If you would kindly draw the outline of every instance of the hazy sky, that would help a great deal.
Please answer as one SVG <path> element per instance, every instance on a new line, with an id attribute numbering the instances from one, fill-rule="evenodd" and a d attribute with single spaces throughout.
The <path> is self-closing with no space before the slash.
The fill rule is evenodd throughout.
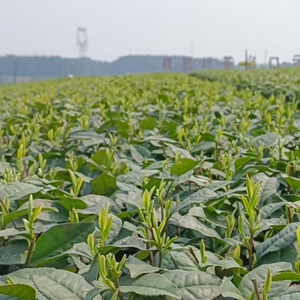
<path id="1" fill-rule="evenodd" d="M 243 59 L 244 50 L 248 48 L 249 54 L 256 55 L 259 62 L 264 62 L 266 51 L 268 56 L 279 56 L 281 60 L 291 61 L 294 54 L 300 54 L 300 0 L 0 0 L 0 55 L 10 54 L 27 55 L 61 55 L 65 57 L 75 57 L 79 55 L 76 46 L 76 27 L 87 27 L 89 39 L 88 57 L 103 60 L 112 60 L 124 55 L 135 54 L 192 55 L 196 57 L 211 56 L 220 58 L 226 55 L 232 55 L 238 61 Z"/>

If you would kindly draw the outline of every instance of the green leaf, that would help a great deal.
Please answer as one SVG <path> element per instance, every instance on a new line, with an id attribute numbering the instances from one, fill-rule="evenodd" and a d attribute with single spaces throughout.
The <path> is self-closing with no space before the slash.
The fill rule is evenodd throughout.
<path id="1" fill-rule="evenodd" d="M 114 242 L 111 246 L 115 246 L 119 248 L 135 248 L 140 250 L 144 250 L 145 249 L 145 245 L 142 240 L 142 239 L 137 236 L 139 235 L 133 234 L 131 235 L 133 236 L 128 236 L 119 240 Z"/>
<path id="2" fill-rule="evenodd" d="M 88 206 L 86 209 L 77 209 L 77 212 L 83 214 L 96 214 L 98 215 L 102 208 L 103 207 L 108 208 L 112 207 L 112 209 L 115 213 L 115 211 L 120 211 L 117 207 L 114 201 L 107 197 L 99 195 L 90 194 L 82 197 L 80 199 L 85 202 Z"/>
<path id="3" fill-rule="evenodd" d="M 51 228 L 42 235 L 37 241 L 35 249 L 31 261 L 33 265 L 41 265 L 45 263 L 49 259 L 56 256 L 61 254 L 66 251 L 72 248 L 73 245 L 77 243 L 86 242 L 88 235 L 94 231 L 95 227 L 93 223 L 64 223 L 66 224 L 57 225 Z"/>
<path id="4" fill-rule="evenodd" d="M 80 256 L 85 257 L 92 260 L 93 259 L 93 255 L 89 246 L 84 242 L 83 243 L 75 244 L 74 244 L 73 248 L 67 251 L 67 253 L 75 255 L 79 255 Z"/>
<path id="5" fill-rule="evenodd" d="M 188 246 L 188 248 L 192 248 L 195 256 L 196 256 L 197 260 L 195 258 L 186 247 L 184 248 L 181 247 L 178 249 L 171 250 L 169 253 L 164 256 L 163 261 L 162 267 L 165 269 L 174 270 L 174 269 L 178 269 L 186 271 L 198 271 L 200 268 L 201 261 L 201 257 L 200 250 L 195 248 L 196 247 Z M 208 251 L 206 251 L 206 256 L 208 257 L 208 261 L 207 264 L 209 264 L 213 265 L 213 264 L 218 262 L 219 260 L 216 255 Z"/>
<path id="6" fill-rule="evenodd" d="M 43 275 L 33 275 L 33 282 L 37 290 L 42 294 L 49 300 L 64 300 L 68 299 L 77 300 L 84 300 L 87 292 L 93 288 L 90 284 L 86 282 L 82 276 L 63 270 L 57 270 L 49 274 Z M 98 295 L 94 300 L 99 300 L 102 298 Z"/>
<path id="7" fill-rule="evenodd" d="M 256 279 L 257 281 L 260 292 L 262 291 L 263 285 L 267 277 L 268 270 L 270 269 L 273 274 L 282 271 L 287 270 L 291 270 L 291 264 L 283 262 L 281 263 L 267 264 L 259 266 L 251 271 L 243 277 L 239 285 L 239 289 L 244 297 L 246 298 L 252 294 L 253 288 L 253 284 L 252 279 Z M 282 292 L 288 288 L 291 282 L 291 281 L 287 280 L 282 281 L 273 283 L 270 293 L 270 298 L 279 293 Z"/>
<path id="8" fill-rule="evenodd" d="M 0 173 L 1 175 L 6 172 L 4 171 L 7 169 L 11 170 L 9 169 L 11 169 L 10 164 L 6 162 L 0 161 Z"/>
<path id="9" fill-rule="evenodd" d="M 116 189 L 116 178 L 111 175 L 107 173 L 103 173 L 98 177 L 96 178 L 91 181 L 91 185 L 93 192 L 99 195 L 105 195 L 112 194 Z"/>
<path id="10" fill-rule="evenodd" d="M 90 139 L 94 140 L 94 139 L 98 141 L 98 143 L 98 144 L 100 143 L 99 141 L 103 141 L 104 140 L 102 136 L 96 133 L 95 131 L 91 130 L 79 130 L 71 132 L 68 138 L 68 141 L 77 140 L 90 140 Z"/>
<path id="11" fill-rule="evenodd" d="M 199 220 L 198 220 L 194 217 L 190 215 L 186 215 L 179 220 L 179 226 L 186 229 L 193 230 L 200 232 L 203 235 L 209 237 L 213 237 L 218 239 L 222 239 L 221 238 L 217 232 L 215 230 Z"/>
<path id="12" fill-rule="evenodd" d="M 22 183 L 18 182 L 14 182 L 14 183 L 8 185 L 4 185 L 0 187 L 0 198 L 3 199 L 8 199 L 11 201 L 21 199 L 31 194 L 34 194 L 41 191 L 44 187 L 40 187 L 30 184 Z"/>
<path id="13" fill-rule="evenodd" d="M 29 250 L 28 249 L 28 245 L 27 241 L 20 240 L 20 241 L 17 240 L 1 248 L 0 249 L 0 265 L 15 265 L 24 264 L 26 259 L 25 251 Z"/>
<path id="14" fill-rule="evenodd" d="M 115 119 L 105 122 L 97 131 L 97 133 L 108 132 L 116 132 L 123 136 L 127 138 L 128 137 L 129 127 L 128 123 Z"/>
<path id="15" fill-rule="evenodd" d="M 82 272 L 80 269 L 80 273 L 88 283 L 92 283 L 93 281 L 97 279 L 99 271 L 98 272 L 97 256 L 94 256 L 94 258 L 89 266 L 87 266 L 87 269 Z"/>
<path id="16" fill-rule="evenodd" d="M 260 136 L 256 138 L 256 145 L 259 146 L 263 146 L 265 150 L 266 149 L 277 143 L 279 136 L 277 133 L 267 133 L 265 134 Z"/>
<path id="17" fill-rule="evenodd" d="M 297 273 L 292 271 L 286 271 L 284 272 L 280 272 L 272 277 L 272 281 L 277 281 L 290 280 L 294 282 L 300 282 L 300 274 Z"/>
<path id="18" fill-rule="evenodd" d="M 226 219 L 224 215 L 226 215 L 226 213 L 221 211 L 219 211 L 213 208 L 214 207 L 194 207 L 193 208 L 189 210 L 189 214 L 201 219 L 214 225 L 217 226 L 221 227 L 225 229 L 227 228 L 226 223 Z"/>
<path id="19" fill-rule="evenodd" d="M 183 299 L 188 300 L 212 300 L 219 296 L 220 292 L 221 280 L 217 276 L 209 274 L 210 273 L 199 271 L 190 271 L 176 270 L 172 270 L 162 274 L 179 289 L 179 293 Z"/>
<path id="20" fill-rule="evenodd" d="M 300 299 L 300 289 L 299 285 L 295 285 L 293 286 L 292 286 L 285 291 L 277 295 L 271 300 L 296 300 Z"/>
<path id="21" fill-rule="evenodd" d="M 117 236 L 122 228 L 122 220 L 117 217 L 117 216 L 110 214 L 109 214 L 113 219 L 113 221 L 111 229 L 109 233 L 108 241 L 113 239 L 113 238 Z"/>
<path id="22" fill-rule="evenodd" d="M 252 172 L 257 173 L 258 171 L 263 172 L 270 172 L 271 174 L 276 173 L 280 173 L 280 171 L 276 169 L 273 169 L 265 165 L 257 165 L 253 164 L 249 165 L 246 164 L 243 168 L 237 171 L 234 176 L 233 180 L 237 181 L 241 179 L 245 174 Z"/>
<path id="23" fill-rule="evenodd" d="M 267 204 L 262 207 L 261 207 L 260 211 L 260 215 L 262 219 L 267 219 L 271 217 L 273 213 L 279 210 L 279 209 L 283 209 L 281 208 L 286 205 L 284 202 L 280 202 L 278 203 L 271 203 Z"/>
<path id="24" fill-rule="evenodd" d="M 289 185 L 296 194 L 299 191 L 300 187 L 300 179 L 292 177 L 285 177 L 284 179 Z"/>
<path id="25" fill-rule="evenodd" d="M 154 273 L 158 272 L 162 269 L 161 268 L 155 267 L 136 258 L 132 256 L 130 256 L 127 261 L 125 266 L 129 269 L 130 274 L 131 278 L 135 278 L 143 274 Z"/>
<path id="26" fill-rule="evenodd" d="M 107 197 L 99 195 L 91 194 L 87 194 L 89 195 L 86 195 L 79 198 L 86 203 L 88 207 L 94 206 L 95 205 L 99 205 L 107 207 L 107 208 L 111 206 L 116 206 L 115 202 L 111 199 Z"/>
<path id="27" fill-rule="evenodd" d="M 40 268 L 36 269 L 32 268 L 33 269 L 22 269 L 18 271 L 9 274 L 9 276 L 15 283 L 28 285 L 34 288 L 35 288 L 35 286 L 33 282 L 33 276 L 36 275 L 41 275 L 39 276 L 47 275 L 51 273 L 57 271 L 53 268 Z M 37 296 L 38 300 L 49 300 L 41 294 L 40 294 L 38 290 L 37 291 Z M 8 279 L 7 276 L 1 276 L 0 279 L 3 282 L 7 282 Z"/>
<path id="28" fill-rule="evenodd" d="M 260 182 L 261 187 L 260 190 L 260 195 L 261 203 L 264 203 L 268 198 L 277 193 L 277 190 L 279 186 L 279 184 L 276 177 L 269 177 L 266 175 L 262 173 L 257 175 L 253 178 L 259 182 Z"/>
<path id="29" fill-rule="evenodd" d="M 12 285 L 4 285 L 0 286 L 0 299 L 3 300 L 7 299 L 8 300 L 35 300 L 36 298 L 36 293 L 35 289 L 27 285 L 21 284 L 14 284 Z"/>
<path id="30" fill-rule="evenodd" d="M 205 203 L 210 200 L 218 197 L 218 194 L 214 191 L 208 188 L 203 188 L 184 199 L 181 204 L 177 206 L 172 209 L 172 212 L 176 212 L 182 210 L 187 207 L 193 204 L 198 203 Z"/>
<path id="31" fill-rule="evenodd" d="M 289 224 L 282 230 L 279 233 L 268 239 L 259 245 L 256 252 L 256 255 L 258 259 L 262 257 L 268 253 L 278 251 L 287 247 L 296 242 L 296 233 L 297 229 L 300 225 L 299 221 L 298 223 L 293 223 Z"/>
<path id="32" fill-rule="evenodd" d="M 133 159 L 135 154 L 139 156 L 142 158 L 141 162 L 145 161 L 144 160 L 144 158 L 150 158 L 151 156 L 151 152 L 145 147 L 141 145 L 135 144 L 134 144 L 130 146 L 132 158 L 133 156 Z"/>
<path id="33" fill-rule="evenodd" d="M 142 164 L 144 160 L 144 156 L 140 154 L 134 146 L 130 145 L 130 150 L 132 158 L 137 162 L 137 163 Z"/>
<path id="34" fill-rule="evenodd" d="M 155 119 L 151 117 L 147 117 L 143 119 L 140 124 L 140 128 L 143 130 L 153 130 L 156 126 L 156 119 Z"/>
<path id="35" fill-rule="evenodd" d="M 210 133 L 206 132 L 207 133 L 202 133 L 201 135 L 201 139 L 204 141 L 215 141 L 215 135 L 214 135 Z"/>
<path id="36" fill-rule="evenodd" d="M 118 252 L 121 249 L 128 249 L 132 248 L 137 249 L 142 251 L 138 252 L 140 253 L 144 250 L 146 250 L 146 248 L 145 244 L 142 239 L 137 236 L 138 235 L 133 234 L 132 236 L 128 236 L 115 242 L 111 245 L 106 246 L 102 246 L 99 251 L 100 251 L 101 254 L 107 254 L 111 252 L 114 253 Z M 149 250 L 148 253 L 149 255 Z"/>
<path id="37" fill-rule="evenodd" d="M 126 294 L 129 293 L 135 293 L 140 295 L 151 296 L 151 297 L 158 296 L 169 296 L 175 299 L 181 299 L 179 292 L 176 286 L 175 286 L 161 274 L 147 274 L 139 277 L 140 278 L 134 279 L 128 277 L 130 276 L 121 278 L 120 283 L 120 288 L 121 292 Z"/>
<path id="38" fill-rule="evenodd" d="M 248 300 L 244 297 L 243 297 L 241 293 L 237 287 L 231 282 L 229 278 L 225 277 L 224 277 L 222 282 L 221 289 L 221 293 L 223 297 L 227 297 L 240 300 Z"/>
<path id="39" fill-rule="evenodd" d="M 177 269 L 189 271 L 197 271 L 199 270 L 199 266 L 197 262 L 190 252 L 184 249 L 185 250 L 180 249 L 182 250 L 173 250 L 164 256 L 162 266 L 163 268 L 171 270 L 172 269 Z M 198 260 L 199 262 L 200 260 L 200 254 L 196 256 Z"/>
<path id="40" fill-rule="evenodd" d="M 110 160 L 106 152 L 106 150 L 100 150 L 93 155 L 92 155 L 91 159 L 95 162 L 100 166 L 104 166 L 106 168 L 110 168 L 111 166 Z M 92 172 L 92 170 L 96 170 L 98 169 L 94 166 L 90 164 L 89 167 Z"/>
<path id="41" fill-rule="evenodd" d="M 280 262 L 286 262 L 294 264 L 295 261 L 297 260 L 298 252 L 294 244 L 289 246 L 285 247 L 279 251 L 271 252 L 268 253 L 259 259 L 258 262 L 261 266 L 261 264 L 266 264 Z"/>
<path id="42" fill-rule="evenodd" d="M 57 202 L 49 200 L 43 199 L 35 199 L 33 202 L 34 206 L 32 207 L 37 208 L 40 204 L 42 207 L 42 212 L 38 215 L 38 220 L 41 220 L 56 223 L 63 222 L 67 222 L 68 220 L 68 213 L 66 209 L 60 204 Z M 22 206 L 18 208 L 18 212 L 28 208 L 28 202 L 25 202 Z"/>
<path id="43" fill-rule="evenodd" d="M 85 300 L 92 300 L 96 299 L 96 296 L 97 298 L 99 294 L 101 294 L 102 289 L 100 288 L 95 288 L 91 290 L 86 294 Z M 108 298 L 104 296 L 103 300 L 104 298 L 105 300 Z"/>
<path id="44" fill-rule="evenodd" d="M 202 151 L 210 151 L 215 149 L 216 147 L 216 146 L 215 142 L 209 141 L 205 141 L 201 142 L 193 148 L 192 153 L 196 153 Z"/>
<path id="45" fill-rule="evenodd" d="M 186 158 L 182 159 L 181 159 L 177 162 L 173 164 L 170 170 L 171 176 L 178 175 L 176 176 L 180 176 L 193 169 L 198 165 L 198 162 L 194 160 Z"/>
<path id="46" fill-rule="evenodd" d="M 234 269 L 245 269 L 239 265 L 232 257 L 228 257 L 221 260 L 211 263 L 206 263 L 206 265 L 215 266 L 219 267 L 225 270 Z"/>
<path id="47" fill-rule="evenodd" d="M 12 228 L 8 228 L 10 229 L 0 230 L 0 237 L 5 237 L 5 238 L 13 236 L 22 235 L 26 235 L 29 233 L 26 231 L 20 231 L 16 229 Z"/>
<path id="48" fill-rule="evenodd" d="M 256 160 L 252 157 L 246 156 L 248 157 L 241 157 L 236 159 L 234 164 L 235 166 L 235 170 L 237 171 L 243 168 L 248 162 Z"/>
<path id="49" fill-rule="evenodd" d="M 176 134 L 177 128 L 179 125 L 179 123 L 175 121 L 171 120 L 163 120 L 161 128 L 165 130 L 169 136 L 172 136 Z"/>
<path id="50" fill-rule="evenodd" d="M 172 151 L 172 155 L 170 156 L 174 157 L 176 153 L 180 153 L 182 157 L 183 158 L 187 158 L 193 160 L 193 158 L 189 151 L 178 147 L 174 145 L 169 143 L 165 143 L 165 145 L 167 145 L 170 149 Z"/>
<path id="51" fill-rule="evenodd" d="M 76 199 L 64 196 L 61 196 L 59 200 L 59 204 L 61 204 L 67 211 L 71 211 L 73 209 L 71 208 L 79 209 L 83 209 L 87 208 L 87 206 L 85 202 L 79 199 Z"/>

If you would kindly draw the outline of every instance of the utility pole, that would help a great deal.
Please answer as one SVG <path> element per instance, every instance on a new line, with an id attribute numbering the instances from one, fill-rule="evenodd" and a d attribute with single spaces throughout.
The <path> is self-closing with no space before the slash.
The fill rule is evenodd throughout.
<path id="1" fill-rule="evenodd" d="M 14 79 L 14 83 L 18 82 L 17 81 L 18 66 L 18 62 L 16 57 L 14 60 L 14 73 L 13 71 L 14 77 L 13 75 Z"/>
<path id="2" fill-rule="evenodd" d="M 265 51 L 264 56 L 264 64 L 267 65 L 267 51 Z"/>
<path id="3" fill-rule="evenodd" d="M 256 56 L 253 56 L 252 59 L 251 65 L 252 69 L 256 69 L 257 65 L 256 58 Z"/>
<path id="4" fill-rule="evenodd" d="M 248 68 L 248 52 L 249 51 L 245 50 L 245 70 L 249 69 Z"/>

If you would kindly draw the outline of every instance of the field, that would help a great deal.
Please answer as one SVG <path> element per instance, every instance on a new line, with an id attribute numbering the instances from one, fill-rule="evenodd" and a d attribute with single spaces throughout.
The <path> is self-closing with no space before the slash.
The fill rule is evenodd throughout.
<path id="1" fill-rule="evenodd" d="M 188 75 L 168 75 L 164 74 L 107 78 L 73 78 L 47 82 L 4 86 L 0 88 L 0 200 L 1 204 L 0 235 L 0 299 L 25 300 L 65 300 L 70 299 L 103 300 L 203 300 L 230 300 L 285 300 L 300 299 L 300 109 L 300 71 L 296 69 L 240 72 L 236 71 L 203 73 Z"/>

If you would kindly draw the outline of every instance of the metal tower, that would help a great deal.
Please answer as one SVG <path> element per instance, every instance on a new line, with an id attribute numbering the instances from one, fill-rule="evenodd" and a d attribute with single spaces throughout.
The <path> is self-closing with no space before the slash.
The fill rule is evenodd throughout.
<path id="1" fill-rule="evenodd" d="M 300 55 L 294 55 L 293 58 L 293 65 L 299 67 L 300 65 Z"/>
<path id="2" fill-rule="evenodd" d="M 77 46 L 79 50 L 79 53 L 80 57 L 84 57 L 86 54 L 88 46 L 88 41 L 87 30 L 85 28 L 79 27 L 77 29 Z"/>
<path id="3" fill-rule="evenodd" d="M 222 59 L 224 59 L 224 68 L 225 70 L 229 70 L 233 68 L 234 66 L 234 58 L 231 56 L 226 56 Z"/>
<path id="4" fill-rule="evenodd" d="M 280 61 L 279 62 L 279 57 L 270 57 L 269 60 L 269 66 L 270 68 L 275 67 L 279 67 Z M 274 63 L 275 61 L 275 65 Z"/>

